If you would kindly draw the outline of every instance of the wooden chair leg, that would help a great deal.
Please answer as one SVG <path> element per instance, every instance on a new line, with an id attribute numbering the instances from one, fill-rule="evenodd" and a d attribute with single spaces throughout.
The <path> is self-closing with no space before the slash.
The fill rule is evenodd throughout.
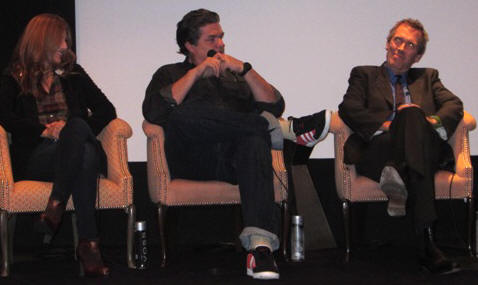
<path id="1" fill-rule="evenodd" d="M 467 221 L 467 250 L 470 256 L 474 258 L 476 251 L 476 247 L 473 247 L 473 243 L 472 242 L 473 236 L 477 234 L 475 231 L 475 222 L 476 224 L 475 215 L 474 198 L 465 198 L 465 202 L 468 214 Z"/>
<path id="2" fill-rule="evenodd" d="M 8 245 L 9 253 L 8 251 L 9 257 L 9 264 L 13 264 L 15 262 L 14 259 L 13 249 L 14 247 L 14 238 L 16 223 L 17 214 L 10 214 L 8 217 Z"/>
<path id="3" fill-rule="evenodd" d="M 287 201 L 283 201 L 281 205 L 282 213 L 282 246 L 281 244 L 282 249 L 281 249 L 284 260 L 288 262 L 289 261 L 288 246 L 289 242 L 290 224 L 290 215 Z"/>
<path id="4" fill-rule="evenodd" d="M 136 268 L 135 262 L 134 259 L 134 225 L 136 220 L 136 216 L 135 205 L 133 204 L 124 209 L 127 215 L 127 261 L 128 267 L 133 269 Z"/>
<path id="5" fill-rule="evenodd" d="M 73 238 L 74 250 L 74 260 L 78 260 L 77 254 L 77 250 L 79 242 L 79 237 L 77 225 L 77 220 L 76 213 L 74 212 L 71 213 L 72 227 Z"/>
<path id="6" fill-rule="evenodd" d="M 8 212 L 3 210 L 0 210 L 0 233 L 2 256 L 2 261 L 0 271 L 0 276 L 3 277 L 8 277 L 9 273 L 9 253 L 8 232 Z"/>
<path id="7" fill-rule="evenodd" d="M 239 236 L 241 233 L 243 227 L 242 212 L 241 206 L 240 204 L 238 205 L 233 205 L 234 209 L 235 227 L 235 251 L 238 252 L 242 252 L 243 248 L 242 247 L 241 240 L 240 242 Z"/>
<path id="8" fill-rule="evenodd" d="M 346 199 L 342 204 L 343 215 L 344 221 L 344 226 L 345 240 L 346 246 L 345 263 L 348 263 L 350 260 L 351 247 L 350 226 L 350 208 L 349 203 Z"/>
<path id="9" fill-rule="evenodd" d="M 165 224 L 166 218 L 167 206 L 166 206 L 159 203 L 157 204 L 158 210 L 158 220 L 160 236 L 161 248 L 161 259 L 162 259 L 161 263 L 161 267 L 165 267 L 166 266 L 167 256 L 167 250 L 166 235 L 165 231 L 166 227 Z"/>

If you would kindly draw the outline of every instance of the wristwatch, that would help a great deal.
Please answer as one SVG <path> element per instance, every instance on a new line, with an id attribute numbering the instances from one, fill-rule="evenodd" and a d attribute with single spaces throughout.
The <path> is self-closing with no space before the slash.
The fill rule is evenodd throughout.
<path id="1" fill-rule="evenodd" d="M 252 69 L 252 67 L 250 63 L 248 62 L 244 62 L 243 65 L 243 69 L 241 73 L 239 73 L 239 76 L 243 76 Z"/>
<path id="2" fill-rule="evenodd" d="M 435 115 L 430 115 L 432 116 L 428 116 L 436 121 L 436 124 L 433 125 L 434 128 L 437 128 L 442 127 L 442 122 L 440 117 Z"/>

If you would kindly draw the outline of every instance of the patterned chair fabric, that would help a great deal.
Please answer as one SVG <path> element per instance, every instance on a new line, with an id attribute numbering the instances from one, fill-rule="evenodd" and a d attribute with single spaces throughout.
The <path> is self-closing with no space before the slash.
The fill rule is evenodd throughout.
<path id="1" fill-rule="evenodd" d="M 133 255 L 133 241 L 135 214 L 135 209 L 133 203 L 133 180 L 128 168 L 127 141 L 132 135 L 131 127 L 124 121 L 118 118 L 109 123 L 98 136 L 107 155 L 108 172 L 106 177 L 100 177 L 96 204 L 98 209 L 124 209 L 128 217 L 127 248 L 128 267 L 134 268 Z M 1 276 L 9 276 L 9 260 L 13 257 L 6 253 L 11 252 L 12 245 L 8 240 L 8 221 L 15 213 L 23 213 L 42 212 L 46 207 L 53 183 L 27 180 L 14 182 L 9 152 L 8 137 L 4 129 L 0 125 L 0 218 L 2 253 L 3 255 Z M 67 210 L 74 210 L 72 199 L 70 198 L 67 205 Z"/>
<path id="2" fill-rule="evenodd" d="M 240 204 L 240 198 L 238 186 L 229 183 L 218 181 L 195 181 L 183 179 L 175 179 L 171 180 L 164 150 L 164 132 L 161 126 L 144 121 L 143 124 L 143 130 L 147 137 L 147 166 L 148 188 L 150 197 L 153 202 L 157 204 L 162 248 L 162 266 L 166 265 L 166 250 L 164 232 L 164 217 L 163 213 L 166 207 L 171 206 L 214 205 L 223 205 Z M 282 151 L 272 150 L 272 157 L 274 173 L 274 187 L 275 201 L 282 205 L 283 223 L 283 236 L 288 233 L 287 192 L 287 174 L 284 163 Z M 283 237 L 283 250 L 283 254 L 287 254 L 284 248 L 285 240 Z"/>
<path id="3" fill-rule="evenodd" d="M 329 132 L 334 133 L 335 169 L 335 178 L 337 194 L 343 203 L 343 207 L 345 223 L 346 242 L 347 252 L 346 258 L 348 261 L 350 252 L 349 211 L 349 203 L 360 202 L 365 202 L 386 201 L 387 197 L 380 189 L 378 183 L 366 177 L 358 175 L 354 165 L 347 165 L 343 163 L 344 153 L 343 149 L 345 142 L 352 132 L 339 116 L 337 111 L 332 114 L 331 126 Z M 468 230 L 468 250 L 472 251 L 471 241 L 473 214 L 473 199 L 472 195 L 473 181 L 473 170 L 470 157 L 469 137 L 468 132 L 476 128 L 476 121 L 470 114 L 465 111 L 464 116 L 453 135 L 448 141 L 453 150 L 456 163 L 455 171 L 455 175 L 448 171 L 438 171 L 435 175 L 435 185 L 436 199 L 465 199 L 468 209 L 469 219 Z"/>

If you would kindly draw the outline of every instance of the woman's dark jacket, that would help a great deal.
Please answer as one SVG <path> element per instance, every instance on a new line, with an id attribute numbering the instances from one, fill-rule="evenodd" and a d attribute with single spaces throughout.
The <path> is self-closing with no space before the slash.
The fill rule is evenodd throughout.
<path id="1" fill-rule="evenodd" d="M 10 147 L 13 167 L 13 171 L 16 180 L 21 179 L 28 160 L 34 149 L 42 140 L 41 135 L 45 128 L 45 126 L 39 123 L 37 106 L 36 101 L 32 94 L 22 94 L 20 87 L 17 82 L 8 72 L 4 72 L 1 77 L 0 84 L 0 123 L 11 135 L 12 143 Z M 113 105 L 96 85 L 80 65 L 75 64 L 73 70 L 64 76 L 60 76 L 60 81 L 69 111 L 69 118 L 75 117 L 79 117 L 85 120 L 91 128 L 94 134 L 98 135 L 107 124 L 116 117 L 116 112 Z"/>

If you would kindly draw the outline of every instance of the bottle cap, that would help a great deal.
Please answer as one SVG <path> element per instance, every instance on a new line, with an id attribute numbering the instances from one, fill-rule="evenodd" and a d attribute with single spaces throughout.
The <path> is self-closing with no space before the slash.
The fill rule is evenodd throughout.
<path id="1" fill-rule="evenodd" d="M 135 230 L 138 231 L 145 231 L 146 229 L 146 221 L 137 221 L 135 224 Z"/>
<path id="2" fill-rule="evenodd" d="M 290 218 L 292 218 L 292 224 L 297 225 L 302 225 L 304 221 L 304 220 L 303 216 L 298 215 L 294 215 Z"/>

